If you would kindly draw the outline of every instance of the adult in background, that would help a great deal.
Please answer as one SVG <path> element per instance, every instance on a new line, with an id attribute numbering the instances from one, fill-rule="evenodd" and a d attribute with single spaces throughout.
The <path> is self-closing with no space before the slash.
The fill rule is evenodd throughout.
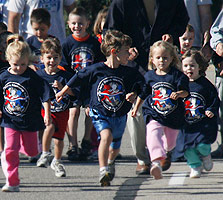
<path id="1" fill-rule="evenodd" d="M 113 0 L 109 8 L 108 13 L 104 27 L 104 32 L 108 29 L 117 29 L 128 35 L 132 38 L 133 42 L 132 46 L 137 48 L 139 55 L 134 61 L 129 61 L 128 65 L 138 68 L 143 75 L 147 70 L 149 51 L 151 45 L 155 42 L 162 39 L 167 40 L 171 39 L 176 46 L 179 42 L 179 38 L 184 32 L 189 19 L 185 5 L 183 0 L 168 0 L 170 1 L 162 0 Z M 130 134 L 132 147 L 138 161 L 136 172 L 138 174 L 149 174 L 149 169 L 150 161 L 147 149 L 146 150 L 145 122 L 144 122 L 141 110 L 136 118 L 132 118 L 130 111 L 128 118 L 127 126 Z"/>
<path id="2" fill-rule="evenodd" d="M 65 25 L 63 11 L 65 7 L 66 12 L 69 13 L 75 6 L 75 0 L 51 0 L 47 1 L 43 0 L 9 0 L 8 7 L 8 31 L 15 33 L 19 33 L 21 35 L 26 39 L 32 35 L 33 35 L 33 33 L 30 22 L 30 18 L 32 10 L 38 8 L 46 8 L 49 12 L 51 16 L 51 27 L 49 31 L 49 34 L 56 36 L 62 43 L 66 36 L 65 33 Z"/>

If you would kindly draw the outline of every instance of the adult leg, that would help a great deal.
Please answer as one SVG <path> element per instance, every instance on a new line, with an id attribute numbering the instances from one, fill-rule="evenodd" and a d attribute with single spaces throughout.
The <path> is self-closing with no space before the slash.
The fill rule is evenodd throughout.
<path id="1" fill-rule="evenodd" d="M 141 106 L 138 112 L 138 117 L 137 115 L 134 119 L 131 115 L 131 110 L 128 114 L 127 123 L 127 128 L 130 135 L 132 148 L 134 153 L 136 156 L 138 162 L 137 164 L 136 173 L 139 174 L 149 174 L 149 170 L 150 160 L 148 151 L 146 147 L 146 126 L 143 117 L 142 112 L 142 108 Z"/>

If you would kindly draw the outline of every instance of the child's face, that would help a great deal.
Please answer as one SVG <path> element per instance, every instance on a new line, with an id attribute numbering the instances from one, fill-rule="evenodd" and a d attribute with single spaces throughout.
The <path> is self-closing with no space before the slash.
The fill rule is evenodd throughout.
<path id="1" fill-rule="evenodd" d="M 168 50 L 165 49 L 161 47 L 158 47 L 154 49 L 152 53 L 153 53 L 152 56 L 151 60 L 154 66 L 156 67 L 158 73 L 159 72 L 168 72 L 169 70 L 169 66 L 173 59 L 173 58 Z"/>
<path id="2" fill-rule="evenodd" d="M 33 22 L 32 24 L 32 28 L 35 36 L 37 37 L 39 41 L 41 41 L 45 40 L 48 36 L 48 31 L 50 27 L 47 25 L 43 23 L 39 23 L 41 24 Z"/>
<path id="3" fill-rule="evenodd" d="M 185 75 L 187 75 L 190 81 L 193 81 L 199 78 L 200 76 L 199 71 L 200 73 L 200 69 L 198 64 L 194 58 L 190 57 L 187 57 L 183 59 L 182 62 L 182 68 Z"/>
<path id="4" fill-rule="evenodd" d="M 180 37 L 179 38 L 181 51 L 185 52 L 191 48 L 193 44 L 194 40 L 194 34 L 193 32 L 189 32 L 187 31 Z"/>
<path id="5" fill-rule="evenodd" d="M 120 50 L 115 52 L 117 53 L 115 54 L 117 59 L 120 63 L 120 64 L 125 65 L 128 63 L 129 55 L 130 57 L 129 48 L 131 47 L 127 46 L 122 46 Z"/>
<path id="6" fill-rule="evenodd" d="M 19 75 L 23 74 L 26 70 L 28 66 L 29 62 L 29 58 L 26 56 L 21 57 L 15 56 L 12 55 L 9 61 L 8 61 L 11 67 L 10 69 L 10 73 L 14 74 Z"/>
<path id="7" fill-rule="evenodd" d="M 50 51 L 46 53 L 45 53 L 40 57 L 42 62 L 44 63 L 45 67 L 45 69 L 49 72 L 57 72 L 58 68 L 58 66 L 61 60 L 61 56 L 59 54 L 52 50 L 53 51 Z"/>
<path id="8" fill-rule="evenodd" d="M 74 36 L 78 38 L 82 38 L 86 36 L 87 34 L 87 29 L 89 25 L 89 21 L 85 18 L 87 17 L 76 15 L 71 15 L 69 18 L 68 24 L 70 29 L 74 35 Z"/>

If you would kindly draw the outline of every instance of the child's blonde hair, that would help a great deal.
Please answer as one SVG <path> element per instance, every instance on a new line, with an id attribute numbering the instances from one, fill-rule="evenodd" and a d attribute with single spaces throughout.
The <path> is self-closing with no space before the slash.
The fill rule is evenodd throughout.
<path id="1" fill-rule="evenodd" d="M 111 51 L 113 48 L 117 51 L 119 51 L 120 50 L 122 46 L 128 46 L 130 47 L 132 43 L 132 39 L 127 35 L 123 34 L 121 31 L 113 30 L 108 30 L 105 35 L 103 40 L 101 44 L 101 50 L 103 54 L 107 57 L 111 55 Z"/>
<path id="2" fill-rule="evenodd" d="M 95 35 L 102 34 L 101 25 L 102 21 L 106 19 L 107 14 L 108 10 L 108 8 L 103 8 L 105 9 L 100 10 L 98 13 L 94 24 L 93 31 Z"/>
<path id="3" fill-rule="evenodd" d="M 36 60 L 36 56 L 34 56 L 31 52 L 30 48 L 27 42 L 24 41 L 23 37 L 17 34 L 12 34 L 14 35 L 10 35 L 7 39 L 7 43 L 8 45 L 6 49 L 6 57 L 7 61 L 10 61 L 13 56 L 20 57 L 18 58 L 25 57 L 29 58 L 29 64 Z"/>
<path id="4" fill-rule="evenodd" d="M 205 58 L 201 51 L 191 49 L 189 50 L 188 50 L 184 53 L 182 57 L 182 62 L 185 58 L 189 57 L 193 57 L 191 58 L 195 59 L 196 62 L 199 66 L 200 71 L 199 72 L 200 75 L 205 75 L 205 71 L 206 71 L 209 65 L 207 60 Z"/>
<path id="5" fill-rule="evenodd" d="M 171 63 L 170 62 L 170 66 L 176 67 L 177 68 L 181 70 L 181 65 L 180 65 L 181 63 L 178 55 L 176 49 L 177 48 L 170 43 L 162 40 L 160 40 L 156 42 L 150 47 L 149 59 L 148 68 L 149 70 L 156 69 L 156 68 L 153 64 L 152 59 L 154 50 L 157 48 L 162 48 L 167 51 L 169 51 L 170 55 L 173 59 Z"/>

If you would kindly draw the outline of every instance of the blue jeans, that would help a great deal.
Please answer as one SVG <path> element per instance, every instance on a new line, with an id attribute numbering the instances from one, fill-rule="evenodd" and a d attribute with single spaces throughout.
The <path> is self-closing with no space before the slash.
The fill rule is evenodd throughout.
<path id="1" fill-rule="evenodd" d="M 125 127 L 126 127 L 127 115 L 126 115 L 119 117 L 109 117 L 101 115 L 98 111 L 94 109 L 90 109 L 90 116 L 92 120 L 92 122 L 98 134 L 99 140 L 100 138 L 100 132 L 105 129 L 110 129 L 113 137 L 113 140 L 110 146 L 114 149 L 119 149 L 121 145 L 121 140 L 124 133 Z"/>

